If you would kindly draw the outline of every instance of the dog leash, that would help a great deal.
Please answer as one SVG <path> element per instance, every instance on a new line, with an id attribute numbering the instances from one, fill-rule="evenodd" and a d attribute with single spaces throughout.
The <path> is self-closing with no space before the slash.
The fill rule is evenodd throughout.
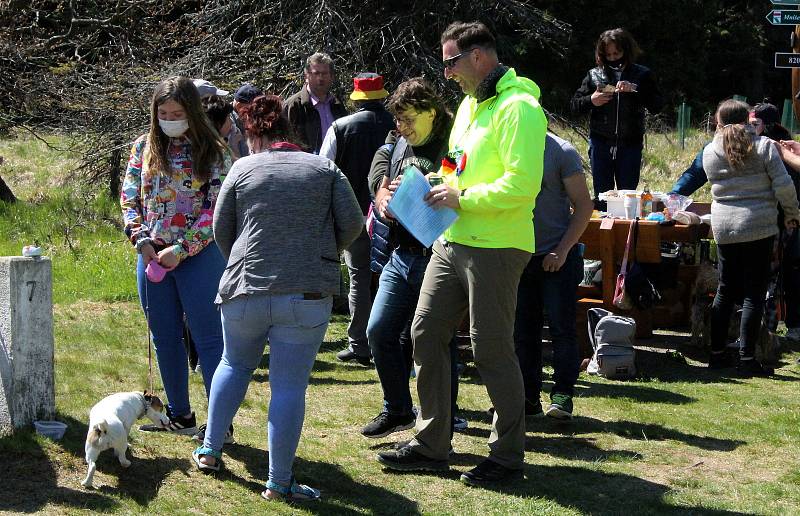
<path id="1" fill-rule="evenodd" d="M 153 382 L 152 352 L 152 348 L 150 318 L 148 283 L 149 281 L 145 275 L 145 313 L 147 330 L 148 352 L 148 385 L 150 393 L 154 393 Z"/>

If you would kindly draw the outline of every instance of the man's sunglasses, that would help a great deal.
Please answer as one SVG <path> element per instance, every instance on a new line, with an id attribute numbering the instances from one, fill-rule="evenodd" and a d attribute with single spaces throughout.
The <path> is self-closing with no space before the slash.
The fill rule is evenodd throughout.
<path id="1" fill-rule="evenodd" d="M 458 61 L 462 57 L 466 55 L 479 47 L 473 47 L 466 50 L 456 55 L 446 59 L 442 61 L 445 68 L 452 68 Z"/>

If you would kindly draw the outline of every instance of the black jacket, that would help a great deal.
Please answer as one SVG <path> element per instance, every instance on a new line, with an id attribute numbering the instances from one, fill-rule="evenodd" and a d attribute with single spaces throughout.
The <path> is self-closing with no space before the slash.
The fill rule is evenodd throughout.
<path id="1" fill-rule="evenodd" d="M 448 149 L 449 128 L 444 134 L 434 136 L 423 145 L 415 147 L 410 146 L 407 141 L 395 131 L 391 131 L 387 136 L 385 145 L 381 146 L 374 155 L 369 176 L 369 186 L 372 199 L 377 194 L 384 177 L 388 177 L 389 181 L 396 179 L 407 165 L 415 165 L 425 175 L 439 170 L 442 159 L 446 156 Z M 399 244 L 409 246 L 420 246 L 422 245 L 401 226 L 391 221 L 390 225 L 401 235 Z"/>
<path id="2" fill-rule="evenodd" d="M 319 114 L 312 102 L 306 85 L 303 85 L 300 91 L 288 98 L 284 106 L 284 113 L 302 143 L 306 145 L 310 152 L 319 153 L 324 136 L 320 134 L 321 122 Z M 342 103 L 333 96 L 330 107 L 335 120 L 347 115 L 347 111 Z"/>
<path id="3" fill-rule="evenodd" d="M 629 64 L 624 68 L 620 79 L 636 84 L 637 92 L 615 94 L 610 102 L 602 106 L 594 106 L 591 102 L 592 93 L 608 84 L 615 85 L 614 72 L 609 67 L 596 67 L 590 70 L 571 100 L 571 110 L 577 114 L 590 113 L 589 129 L 591 137 L 604 140 L 611 145 L 621 143 L 634 145 L 642 143 L 645 127 L 645 109 L 652 113 L 657 113 L 663 108 L 664 101 L 651 72 L 648 68 L 637 64 Z M 617 125 L 617 111 L 619 115 L 619 122 Z"/>
<path id="4" fill-rule="evenodd" d="M 366 214 L 371 200 L 368 184 L 368 177 L 373 157 L 378 149 L 383 145 L 387 135 L 395 126 L 393 117 L 384 107 L 382 101 L 374 101 L 361 104 L 358 111 L 353 114 L 337 120 L 332 125 L 336 139 L 336 155 L 335 162 L 349 180 L 364 214 Z"/>

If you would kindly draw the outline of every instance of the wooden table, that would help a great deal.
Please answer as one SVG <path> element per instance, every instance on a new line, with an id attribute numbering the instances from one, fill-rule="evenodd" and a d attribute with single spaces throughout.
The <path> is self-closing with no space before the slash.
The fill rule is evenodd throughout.
<path id="1" fill-rule="evenodd" d="M 585 245 L 584 258 L 602 261 L 602 287 L 582 285 L 578 287 L 578 314 L 576 320 L 578 335 L 583 344 L 584 355 L 587 351 L 588 337 L 586 322 L 586 310 L 595 306 L 633 317 L 637 322 L 637 337 L 644 338 L 650 337 L 654 326 L 661 327 L 684 323 L 688 323 L 688 304 L 690 292 L 683 292 L 685 322 L 674 318 L 659 317 L 665 312 L 657 309 L 622 311 L 612 305 L 616 279 L 624 253 L 631 221 L 623 219 L 614 219 L 611 229 L 601 229 L 602 219 L 591 219 L 580 240 Z M 640 221 L 635 258 L 639 263 L 659 263 L 661 259 L 661 242 L 678 242 L 695 243 L 708 236 L 709 226 L 705 224 L 695 225 L 662 225 L 653 221 Z M 679 266 L 679 277 L 685 285 L 691 285 L 696 275 L 696 266 Z"/>

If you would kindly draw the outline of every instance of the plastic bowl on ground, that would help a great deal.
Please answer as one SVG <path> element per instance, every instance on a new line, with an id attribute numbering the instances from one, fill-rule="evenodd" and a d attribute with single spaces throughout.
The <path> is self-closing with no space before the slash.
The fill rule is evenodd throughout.
<path id="1" fill-rule="evenodd" d="M 60 440 L 64 435 L 67 428 L 67 424 L 57 421 L 34 421 L 34 425 L 36 432 L 53 440 Z"/>

